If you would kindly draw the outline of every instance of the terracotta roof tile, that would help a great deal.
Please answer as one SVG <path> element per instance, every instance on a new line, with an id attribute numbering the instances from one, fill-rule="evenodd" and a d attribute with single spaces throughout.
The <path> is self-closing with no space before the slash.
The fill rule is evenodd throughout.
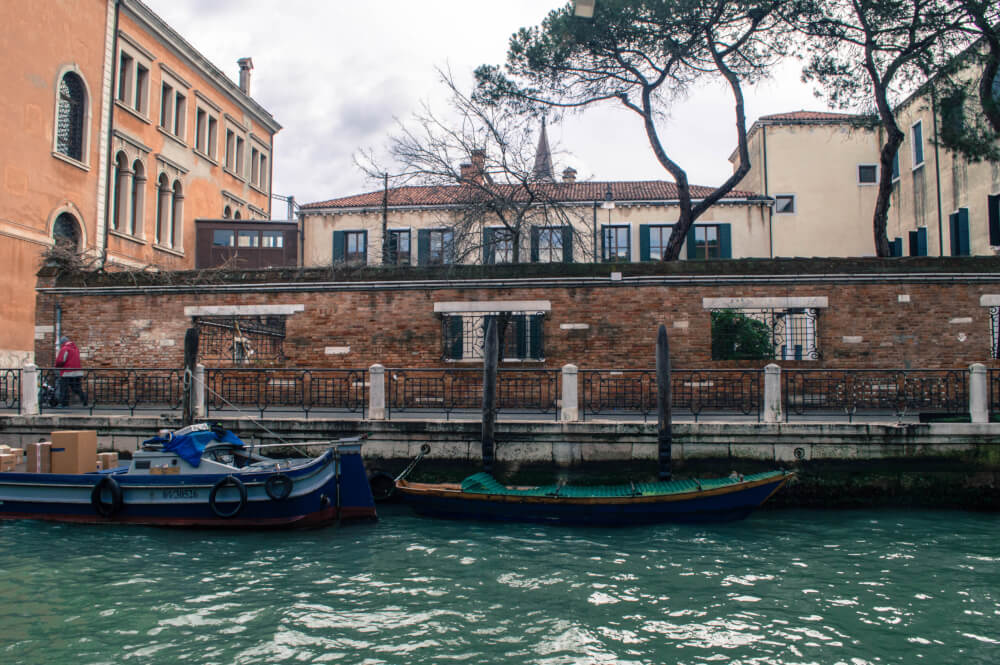
<path id="1" fill-rule="evenodd" d="M 798 111 L 788 112 L 761 116 L 760 120 L 772 122 L 818 122 L 847 121 L 858 117 L 857 114 L 819 111 L 812 111 L 800 110 Z"/>
<path id="2" fill-rule="evenodd" d="M 603 201 L 610 185 L 613 201 L 653 201 L 674 200 L 678 199 L 676 183 L 664 181 L 597 181 L 599 182 L 536 183 L 544 199 L 555 202 L 582 202 Z M 389 189 L 388 205 L 393 207 L 402 206 L 425 206 L 459 204 L 470 200 L 479 190 L 475 186 L 457 185 L 407 186 Z M 300 207 L 305 210 L 336 208 L 376 207 L 382 205 L 383 190 L 379 190 L 351 196 L 305 204 Z M 711 193 L 715 188 L 693 185 L 690 189 L 693 199 L 701 199 Z M 723 198 L 728 199 L 741 199 L 754 195 L 750 191 L 733 190 Z M 498 185 L 498 187 L 515 187 L 510 185 Z"/>

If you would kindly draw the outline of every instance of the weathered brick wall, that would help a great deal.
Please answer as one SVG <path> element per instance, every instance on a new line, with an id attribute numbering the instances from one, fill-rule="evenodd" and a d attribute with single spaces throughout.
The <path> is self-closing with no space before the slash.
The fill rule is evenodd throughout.
<path id="1" fill-rule="evenodd" d="M 126 294 L 101 287 L 41 289 L 38 294 L 36 356 L 42 367 L 51 364 L 54 320 L 57 305 L 61 306 L 61 330 L 77 341 L 87 366 L 176 367 L 182 365 L 184 332 L 192 323 L 183 308 L 195 305 L 303 305 L 304 311 L 288 316 L 284 349 L 289 367 L 360 368 L 378 362 L 390 367 L 442 367 L 442 326 L 433 304 L 440 301 L 549 300 L 552 308 L 544 323 L 546 361 L 519 366 L 557 368 L 569 362 L 584 368 L 651 368 L 657 326 L 667 324 L 674 367 L 763 366 L 763 361 L 725 362 L 711 360 L 710 314 L 701 303 L 707 297 L 827 297 L 829 302 L 817 318 L 818 347 L 823 357 L 814 361 L 779 361 L 786 367 L 909 367 L 916 368 L 963 367 L 975 361 L 991 364 L 989 307 L 980 306 L 980 295 L 1000 293 L 1000 270 L 994 277 L 981 273 L 941 278 L 929 273 L 857 277 L 808 275 L 778 283 L 755 275 L 723 280 L 628 281 L 594 280 L 536 281 L 513 287 L 510 282 L 485 280 L 424 283 L 420 289 L 406 283 L 318 284 L 291 283 L 263 292 L 227 292 L 216 286 L 130 288 Z M 328 347 L 350 347 L 347 353 L 327 353 Z"/>

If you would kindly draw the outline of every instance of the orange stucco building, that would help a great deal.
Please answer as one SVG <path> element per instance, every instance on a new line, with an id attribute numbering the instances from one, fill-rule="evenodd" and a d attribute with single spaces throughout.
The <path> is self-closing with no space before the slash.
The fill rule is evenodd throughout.
<path id="1" fill-rule="evenodd" d="M 0 81 L 6 93 L 0 98 L 0 263 L 5 287 L 0 295 L 0 366 L 17 366 L 32 358 L 35 336 L 46 333 L 35 329 L 35 276 L 45 251 L 59 241 L 79 250 L 94 265 L 114 269 L 158 268 L 183 269 L 195 267 L 195 218 L 269 219 L 274 137 L 281 125 L 250 96 L 252 60 L 239 60 L 239 84 L 233 81 L 138 0 L 62 0 L 40 3 L 17 0 L 0 4 L 0 50 L 9 66 L 0 70 Z"/>

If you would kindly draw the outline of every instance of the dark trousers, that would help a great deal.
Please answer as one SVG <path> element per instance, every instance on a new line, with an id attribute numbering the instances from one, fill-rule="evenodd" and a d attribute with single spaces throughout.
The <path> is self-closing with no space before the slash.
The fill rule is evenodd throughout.
<path id="1" fill-rule="evenodd" d="M 63 407 L 68 406 L 69 400 L 69 392 L 71 391 L 79 397 L 83 406 L 87 405 L 87 396 L 83 391 L 81 385 L 81 377 L 72 377 L 60 376 L 58 382 L 58 401 Z"/>

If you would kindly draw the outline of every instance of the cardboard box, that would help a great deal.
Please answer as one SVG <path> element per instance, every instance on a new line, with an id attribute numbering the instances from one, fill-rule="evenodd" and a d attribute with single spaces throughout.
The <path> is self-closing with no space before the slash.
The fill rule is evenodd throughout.
<path id="1" fill-rule="evenodd" d="M 68 430 L 52 432 L 51 447 L 51 463 L 52 473 L 73 474 L 92 472 L 96 470 L 97 448 L 97 434 L 95 430 Z"/>
<path id="2" fill-rule="evenodd" d="M 27 446 L 27 465 L 26 470 L 30 473 L 47 473 L 51 472 L 51 442 L 39 442 L 37 443 L 29 443 Z"/>
<path id="3" fill-rule="evenodd" d="M 109 470 L 117 468 L 119 465 L 118 452 L 104 452 L 97 455 L 98 470 Z"/>
<path id="4" fill-rule="evenodd" d="M 0 452 L 0 472 L 10 472 L 15 470 L 15 467 L 20 460 L 20 456 L 4 452 Z"/>
<path id="5" fill-rule="evenodd" d="M 150 469 L 150 475 L 174 475 L 180 473 L 180 467 L 176 466 L 155 466 Z"/>

